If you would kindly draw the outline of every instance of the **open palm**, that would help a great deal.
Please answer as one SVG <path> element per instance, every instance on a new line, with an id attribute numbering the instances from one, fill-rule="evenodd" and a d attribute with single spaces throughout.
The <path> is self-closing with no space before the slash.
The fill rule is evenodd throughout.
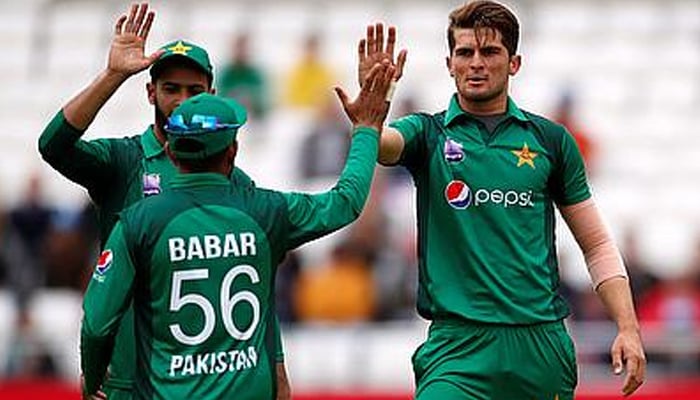
<path id="1" fill-rule="evenodd" d="M 148 4 L 141 4 L 139 5 L 133 5 L 128 16 L 122 15 L 117 22 L 115 26 L 115 33 L 110 49 L 108 61 L 108 68 L 114 72 L 128 76 L 141 71 L 149 67 L 161 54 L 160 50 L 148 56 L 145 55 L 145 43 L 155 16 L 154 11 L 148 11 Z"/>
<path id="2" fill-rule="evenodd" d="M 397 81 L 401 78 L 407 54 L 407 50 L 401 50 L 396 60 L 394 59 L 394 55 L 396 39 L 396 29 L 392 26 L 388 28 L 388 36 L 385 45 L 384 40 L 384 28 L 382 22 L 375 25 L 368 25 L 367 28 L 366 38 L 360 40 L 358 47 L 359 60 L 358 65 L 358 80 L 361 88 L 367 80 L 370 71 L 375 64 L 380 63 L 389 62 L 395 69 L 393 80 Z"/>

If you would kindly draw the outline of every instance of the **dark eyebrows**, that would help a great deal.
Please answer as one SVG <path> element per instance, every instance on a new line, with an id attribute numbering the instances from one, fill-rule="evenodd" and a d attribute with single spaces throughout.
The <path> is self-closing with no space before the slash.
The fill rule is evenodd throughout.
<path id="1" fill-rule="evenodd" d="M 162 84 L 163 87 L 170 88 L 176 88 L 185 87 L 189 89 L 199 89 L 206 90 L 207 86 L 204 84 L 199 83 L 189 84 L 183 84 L 175 82 L 168 81 L 164 81 Z"/>

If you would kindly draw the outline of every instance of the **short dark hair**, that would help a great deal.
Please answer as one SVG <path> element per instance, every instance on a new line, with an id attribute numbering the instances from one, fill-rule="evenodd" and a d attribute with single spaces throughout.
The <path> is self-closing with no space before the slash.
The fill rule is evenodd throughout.
<path id="1" fill-rule="evenodd" d="M 518 20 L 512 12 L 502 4 L 487 0 L 478 0 L 467 3 L 451 12 L 449 16 L 449 25 L 447 31 L 447 37 L 450 55 L 454 49 L 455 43 L 454 30 L 457 28 L 477 30 L 483 28 L 490 29 L 501 33 L 503 44 L 510 56 L 516 55 L 519 39 L 520 29 Z"/>

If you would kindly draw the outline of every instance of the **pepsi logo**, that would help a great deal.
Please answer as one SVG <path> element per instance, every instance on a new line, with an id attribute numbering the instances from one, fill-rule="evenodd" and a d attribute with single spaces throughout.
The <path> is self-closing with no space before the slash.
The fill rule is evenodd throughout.
<path id="1" fill-rule="evenodd" d="M 447 201 L 449 205 L 456 209 L 465 209 L 469 207 L 472 201 L 472 195 L 471 191 L 469 187 L 466 183 L 456 180 L 452 180 L 447 186 L 445 190 L 445 196 Z"/>
<path id="2" fill-rule="evenodd" d="M 95 271 L 97 274 L 102 275 L 111 267 L 113 258 L 113 254 L 111 250 L 107 249 L 100 254 L 98 260 Z"/>

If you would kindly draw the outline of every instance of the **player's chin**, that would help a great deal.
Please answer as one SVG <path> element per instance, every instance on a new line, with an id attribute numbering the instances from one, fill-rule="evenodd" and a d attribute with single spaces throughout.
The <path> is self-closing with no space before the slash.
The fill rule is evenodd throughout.
<path id="1" fill-rule="evenodd" d="M 462 90 L 460 94 L 461 94 L 464 99 L 468 101 L 479 102 L 489 100 L 493 98 L 492 94 L 485 90 L 476 90 L 471 89 L 467 90 Z"/>

